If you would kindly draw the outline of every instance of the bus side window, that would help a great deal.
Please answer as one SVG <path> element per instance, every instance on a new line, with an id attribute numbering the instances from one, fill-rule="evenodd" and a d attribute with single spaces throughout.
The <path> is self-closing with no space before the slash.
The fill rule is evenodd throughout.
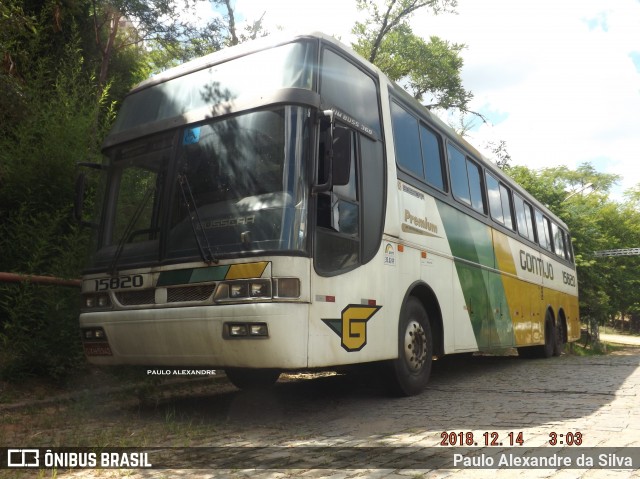
<path id="1" fill-rule="evenodd" d="M 331 275 L 354 268 L 359 264 L 361 257 L 360 224 L 361 216 L 360 211 L 361 205 L 358 178 L 360 174 L 359 170 L 357 136 L 353 130 L 338 125 L 334 131 L 334 161 L 350 161 L 350 167 L 349 182 L 343 185 L 334 185 L 330 191 L 322 192 L 317 195 L 317 223 L 315 253 L 315 267 L 320 274 Z M 350 147 L 348 151 L 340 148 Z M 346 141 L 348 135 L 351 141 Z M 324 165 L 319 165 L 321 171 Z"/>
<path id="2" fill-rule="evenodd" d="M 486 176 L 487 187 L 491 217 L 496 221 L 504 225 L 504 217 L 502 209 L 502 203 L 500 197 L 500 193 L 499 182 L 492 175 L 488 174 Z"/>
<path id="3" fill-rule="evenodd" d="M 334 159 L 340 158 L 341 160 L 350 162 L 350 172 L 348 184 L 342 185 L 337 185 L 333 187 L 332 201 L 332 228 L 338 232 L 353 235 L 357 235 L 359 231 L 359 217 L 357 179 L 356 170 L 356 139 L 353 131 L 343 128 L 336 128 L 334 135 L 336 139 L 334 146 L 335 151 L 334 155 Z M 340 142 L 340 138 L 347 135 L 351 136 L 351 141 Z M 338 155 L 338 149 L 344 149 L 343 143 L 350 146 L 349 151 L 341 151 Z"/>
<path id="4" fill-rule="evenodd" d="M 519 234 L 523 237 L 535 242 L 534 230 L 533 226 L 531 210 L 531 206 L 527 203 L 518 195 L 514 193 L 513 197 L 516 216 L 517 229 Z"/>
<path id="5" fill-rule="evenodd" d="M 525 217 L 527 222 L 529 233 L 529 238 L 532 242 L 536 242 L 536 237 L 534 224 L 533 217 L 534 219 L 533 207 L 529 204 L 525 202 Z"/>
<path id="6" fill-rule="evenodd" d="M 423 163 L 420 146 L 418 128 L 418 120 L 415 118 L 394 102 L 391 102 L 393 133 L 397 162 L 404 169 L 410 172 L 417 177 L 424 180 L 425 176 Z"/>
<path id="7" fill-rule="evenodd" d="M 375 80 L 357 66 L 328 48 L 324 48 L 322 52 L 322 63 L 320 73 L 320 92 L 324 102 L 328 105 L 335 105 L 342 111 L 364 123 L 368 127 L 372 129 L 376 137 L 381 137 L 381 130 L 378 103 L 378 94 Z"/>
<path id="8" fill-rule="evenodd" d="M 437 134 L 421 124 L 420 127 L 420 136 L 423 161 L 427 183 L 443 191 L 445 190 L 443 177 L 442 156 L 441 143 Z"/>
<path id="9" fill-rule="evenodd" d="M 551 247 L 549 225 L 549 220 L 545 217 L 544 217 L 540 211 L 536 210 L 535 212 L 536 224 L 539 245 L 545 249 L 551 251 Z"/>
<path id="10" fill-rule="evenodd" d="M 554 246 L 554 250 L 556 254 L 562 258 L 566 259 L 565 246 L 564 247 L 563 233 L 557 224 L 551 221 L 552 235 Z"/>
<path id="11" fill-rule="evenodd" d="M 513 219 L 513 210 L 510 190 L 505 185 L 501 183 L 492 175 L 487 173 L 487 189 L 489 197 L 489 202 L 491 215 L 494 220 L 502 224 L 511 230 L 515 230 Z M 523 223 L 526 228 L 526 225 L 523 217 Z M 521 214 L 524 216 L 524 209 Z"/>
<path id="12" fill-rule="evenodd" d="M 483 194 L 482 175 L 479 165 L 467 158 L 466 162 L 470 196 L 472 208 L 481 213 L 486 213 Z"/>
<path id="13" fill-rule="evenodd" d="M 441 191 L 445 191 L 445 185 L 443 173 L 441 141 L 438 135 L 401 106 L 392 101 L 391 108 L 394 141 L 397 163 L 403 169 Z"/>
<path id="14" fill-rule="evenodd" d="M 575 259 L 574 257 L 570 233 L 566 233 L 565 240 L 565 246 L 567 253 L 567 258 L 573 263 L 575 263 Z"/>
<path id="15" fill-rule="evenodd" d="M 356 139 L 353 131 L 339 125 L 334 131 L 333 137 L 334 161 L 350 161 L 350 173 L 348 183 L 341 185 L 334 185 L 331 191 L 318 194 L 318 226 L 332 229 L 337 232 L 357 236 L 359 227 L 357 177 L 356 170 Z M 328 174 L 328 166 L 321 162 L 319 166 L 318 176 L 323 182 Z M 351 142 L 347 141 L 347 136 L 351 136 Z M 350 147 L 350 151 L 343 150 L 346 147 Z"/>
<path id="16" fill-rule="evenodd" d="M 509 189 L 505 185 L 500 184 L 500 193 L 504 218 L 504 223 L 507 228 L 511 229 L 515 229 L 513 223 L 513 209 L 511 203 L 511 194 Z"/>
<path id="17" fill-rule="evenodd" d="M 464 154 L 452 145 L 449 144 L 447 148 L 448 154 L 451 186 L 454 197 L 470 206 L 471 204 L 471 198 L 469 189 L 469 185 L 466 166 L 466 160 Z"/>
<path id="18" fill-rule="evenodd" d="M 572 260 L 569 252 L 570 248 L 568 243 L 568 239 L 567 235 L 565 231 L 561 229 L 560 231 L 562 242 L 563 253 L 563 257 L 568 260 Z"/>

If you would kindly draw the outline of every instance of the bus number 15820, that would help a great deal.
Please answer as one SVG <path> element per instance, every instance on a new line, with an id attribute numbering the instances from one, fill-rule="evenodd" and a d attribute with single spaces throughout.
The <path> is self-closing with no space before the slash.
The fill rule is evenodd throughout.
<path id="1" fill-rule="evenodd" d="M 110 289 L 119 289 L 138 288 L 143 286 L 144 280 L 142 275 L 128 275 L 119 277 L 103 278 L 94 280 L 95 284 L 95 291 L 106 291 Z"/>

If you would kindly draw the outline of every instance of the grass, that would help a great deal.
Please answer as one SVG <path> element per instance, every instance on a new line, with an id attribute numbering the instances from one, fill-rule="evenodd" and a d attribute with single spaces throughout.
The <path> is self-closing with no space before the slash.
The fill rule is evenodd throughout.
<path id="1" fill-rule="evenodd" d="M 181 447 L 197 444 L 209 435 L 224 418 L 213 414 L 211 418 L 201 419 L 192 416 L 189 410 L 181 412 L 179 408 L 180 401 L 196 401 L 193 396 L 214 394 L 219 390 L 233 389 L 224 382 L 188 382 L 157 387 L 143 383 L 140 390 L 136 379 L 116 379 L 100 374 L 94 382 L 79 381 L 79 391 L 75 394 L 67 394 L 74 388 L 55 390 L 64 394 L 57 401 L 52 397 L 43 404 L 38 401 L 42 395 L 39 387 L 27 386 L 18 386 L 9 394 L 3 394 L 5 403 L 0 405 L 0 444 L 24 443 L 35 447 L 68 446 L 128 447 L 153 444 L 159 441 Z M 24 403 L 23 407 L 12 407 L 2 410 L 2 406 Z M 110 386 L 120 383 L 122 388 L 104 389 L 106 384 Z"/>
<path id="2" fill-rule="evenodd" d="M 596 356 L 605 355 L 628 348 L 628 346 L 620 345 L 615 345 L 611 343 L 600 342 L 595 344 L 588 344 L 586 345 L 578 343 L 573 343 L 571 350 L 569 353 L 578 356 Z"/>

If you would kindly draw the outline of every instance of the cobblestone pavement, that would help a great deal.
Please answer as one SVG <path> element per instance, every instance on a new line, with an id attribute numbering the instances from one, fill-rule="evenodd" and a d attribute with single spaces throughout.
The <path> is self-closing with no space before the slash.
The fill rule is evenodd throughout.
<path id="1" fill-rule="evenodd" d="M 472 469 L 459 465 L 453 469 L 454 453 L 470 457 L 470 449 L 458 446 L 442 447 L 443 433 L 455 433 L 446 439 L 471 438 L 466 433 L 473 433 L 474 452 L 498 461 L 511 439 L 522 439 L 523 445 L 514 444 L 515 454 L 526 450 L 535 455 L 545 445 L 544 451 L 575 456 L 580 448 L 593 457 L 599 457 L 590 448 L 611 447 L 601 451 L 624 456 L 623 447 L 640 447 L 640 349 L 631 348 L 606 356 L 583 357 L 564 355 L 558 358 L 526 360 L 515 357 L 446 358 L 436 362 L 428 389 L 421 395 L 409 398 L 390 398 L 378 387 L 349 376 L 335 376 L 283 380 L 269 393 L 240 392 L 227 384 L 215 392 L 173 399 L 158 406 L 186 420 L 198 418 L 211 424 L 210 434 L 188 445 L 249 447 L 272 446 L 292 446 L 290 456 L 309 454 L 299 469 L 245 469 L 240 462 L 227 469 L 79 470 L 58 473 L 57 477 L 72 478 L 98 477 L 103 478 L 128 477 L 137 479 L 156 478 L 216 478 L 221 477 L 266 479 L 313 478 L 383 478 L 387 479 L 492 477 L 497 478 L 623 478 L 640 477 L 634 468 L 606 469 L 596 467 L 535 469 L 525 466 L 515 469 Z M 353 447 L 366 448 L 373 465 L 357 459 L 353 468 L 344 468 L 344 462 L 322 462 L 322 455 L 354 454 Z M 378 468 L 393 448 L 413 447 L 415 452 L 396 462 L 389 468 Z M 164 440 L 154 444 L 160 452 L 151 455 L 152 463 L 165 452 L 180 461 L 180 451 L 164 448 L 182 444 L 175 437 L 173 442 Z M 484 447 L 485 437 L 494 438 L 496 433 L 503 447 Z M 551 449 L 552 432 L 565 444 Z M 565 446 L 580 437 L 582 446 Z M 310 467 L 315 459 L 324 469 Z M 277 455 L 278 450 L 268 448 L 267 453 Z M 432 453 L 441 458 L 433 461 Z"/>

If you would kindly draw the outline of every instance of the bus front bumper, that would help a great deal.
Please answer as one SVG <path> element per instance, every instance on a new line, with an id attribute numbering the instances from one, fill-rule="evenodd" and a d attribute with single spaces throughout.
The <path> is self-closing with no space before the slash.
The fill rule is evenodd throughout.
<path id="1" fill-rule="evenodd" d="M 300 303 L 255 303 L 239 305 L 224 305 L 126 311 L 112 311 L 84 313 L 80 315 L 80 324 L 86 356 L 90 363 L 100 365 L 190 366 L 301 369 L 307 367 L 309 305 Z M 104 333 L 88 339 L 92 332 L 101 329 Z"/>

